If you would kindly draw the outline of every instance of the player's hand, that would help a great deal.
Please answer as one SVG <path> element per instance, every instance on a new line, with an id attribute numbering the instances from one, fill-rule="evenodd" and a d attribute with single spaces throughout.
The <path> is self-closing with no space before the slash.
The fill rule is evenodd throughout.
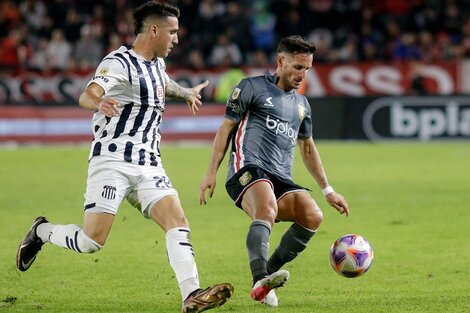
<path id="1" fill-rule="evenodd" d="M 202 83 L 195 86 L 190 89 L 191 94 L 187 100 L 186 101 L 193 115 L 197 115 L 196 114 L 199 109 L 198 105 L 199 106 L 202 106 L 201 97 L 200 93 L 202 89 L 206 87 L 209 83 L 208 79 Z"/>
<path id="2" fill-rule="evenodd" d="M 206 175 L 200 185 L 200 196 L 199 194 L 200 205 L 204 204 L 205 206 L 206 202 L 205 193 L 207 189 L 209 189 L 208 194 L 209 198 L 212 198 L 216 185 L 216 180 L 215 176 L 207 175 Z"/>
<path id="3" fill-rule="evenodd" d="M 349 216 L 349 208 L 347 203 L 343 196 L 341 194 L 334 192 L 330 192 L 326 197 L 327 202 L 333 207 L 341 214 L 346 214 L 346 216 Z"/>
<path id="4" fill-rule="evenodd" d="M 112 98 L 103 98 L 101 102 L 98 103 L 98 111 L 108 117 L 114 117 L 120 115 L 120 112 L 117 107 L 119 105 L 119 101 L 116 100 Z"/>

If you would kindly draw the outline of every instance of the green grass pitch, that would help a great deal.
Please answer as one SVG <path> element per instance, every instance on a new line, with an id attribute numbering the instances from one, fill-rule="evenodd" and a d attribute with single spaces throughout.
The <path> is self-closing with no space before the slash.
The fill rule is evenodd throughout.
<path id="1" fill-rule="evenodd" d="M 162 150 L 164 164 L 173 184 L 178 190 L 192 229 L 192 236 L 202 287 L 217 282 L 231 282 L 235 287 L 234 297 L 218 312 L 358 312 L 470 312 L 470 146 L 468 142 L 410 143 L 377 144 L 318 141 L 318 146 L 331 184 L 347 198 L 352 216 L 346 218 L 327 205 L 318 187 L 307 173 L 297 154 L 294 175 L 296 182 L 312 189 L 311 193 L 323 210 L 325 218 L 319 231 L 303 254 L 285 267 L 291 274 L 291 279 L 278 293 L 280 305 L 279 309 L 270 309 L 252 301 L 249 296 L 250 278 L 245 247 L 245 238 L 250 219 L 232 204 L 224 189 L 226 161 L 220 168 L 216 193 L 207 206 L 200 206 L 198 202 L 199 184 L 206 170 L 210 154 L 210 146 L 167 146 Z M 166 259 L 164 234 L 156 224 L 144 218 L 127 203 L 122 205 L 107 243 L 103 250 L 91 255 L 81 255 L 49 245 L 44 246 L 32 268 L 23 274 L 15 270 L 15 255 L 17 246 L 35 217 L 44 213 L 52 222 L 81 224 L 88 151 L 87 147 L 25 147 L 17 149 L 0 149 L 0 312 L 180 312 L 180 296 L 173 273 Z M 358 233 L 370 240 L 375 252 L 375 259 L 370 271 L 362 277 L 351 279 L 341 277 L 331 269 L 328 258 L 329 247 L 336 238 L 347 233 Z M 288 223 L 274 225 L 271 240 L 271 249 L 275 248 Z"/>

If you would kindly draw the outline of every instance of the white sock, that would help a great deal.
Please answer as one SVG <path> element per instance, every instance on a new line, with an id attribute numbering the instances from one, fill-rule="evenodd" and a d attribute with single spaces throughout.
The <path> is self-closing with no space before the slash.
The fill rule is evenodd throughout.
<path id="1" fill-rule="evenodd" d="M 55 225 L 50 223 L 43 223 L 39 225 L 38 225 L 36 229 L 36 232 L 37 236 L 41 238 L 41 239 L 44 243 L 48 241 L 49 241 L 49 237 L 51 232 Z"/>
<path id="2" fill-rule="evenodd" d="M 83 253 L 92 253 L 100 250 L 102 246 L 89 237 L 84 233 L 82 228 L 78 225 L 72 224 L 66 225 L 62 225 L 56 224 L 50 232 L 48 241 L 53 244 L 60 247 L 72 250 L 76 252 Z"/>
<path id="3" fill-rule="evenodd" d="M 183 301 L 186 299 L 191 292 L 199 288 L 199 284 L 198 273 L 192 245 L 190 239 L 190 232 L 189 228 L 179 227 L 169 230 L 166 234 L 166 243 L 169 262 L 176 275 L 177 281 L 179 285 Z"/>

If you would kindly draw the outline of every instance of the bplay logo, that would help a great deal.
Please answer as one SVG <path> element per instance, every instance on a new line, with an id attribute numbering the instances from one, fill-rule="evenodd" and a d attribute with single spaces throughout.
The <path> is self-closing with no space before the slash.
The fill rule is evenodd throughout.
<path id="1" fill-rule="evenodd" d="M 280 121 L 279 119 L 273 119 L 268 115 L 266 118 L 266 127 L 271 130 L 272 130 L 277 134 L 275 135 L 282 134 L 283 134 L 290 138 L 293 142 L 295 142 L 297 138 L 297 131 L 291 127 L 290 128 L 289 123 Z"/>
<path id="2" fill-rule="evenodd" d="M 470 139 L 470 97 L 391 97 L 389 98 L 381 98 L 374 101 L 368 106 L 363 115 L 363 128 L 366 135 L 370 140 L 387 139 L 419 139 L 425 141 L 440 138 L 458 138 L 462 139 L 466 138 Z"/>

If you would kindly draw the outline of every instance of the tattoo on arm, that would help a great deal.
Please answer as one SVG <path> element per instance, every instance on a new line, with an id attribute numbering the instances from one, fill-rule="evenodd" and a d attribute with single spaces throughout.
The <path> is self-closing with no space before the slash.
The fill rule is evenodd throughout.
<path id="1" fill-rule="evenodd" d="M 166 95 L 169 97 L 184 100 L 188 100 L 191 95 L 192 94 L 189 88 L 184 88 L 174 81 L 170 79 L 166 89 Z"/>

